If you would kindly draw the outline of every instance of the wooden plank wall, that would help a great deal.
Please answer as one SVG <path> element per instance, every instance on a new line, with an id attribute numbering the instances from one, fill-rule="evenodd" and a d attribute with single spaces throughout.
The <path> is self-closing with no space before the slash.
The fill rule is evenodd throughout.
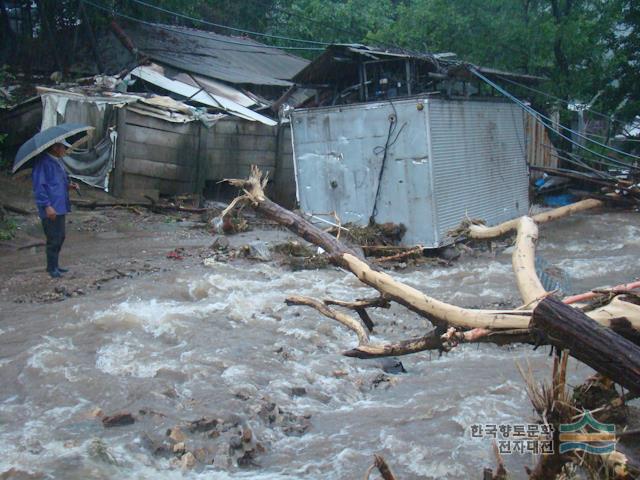
<path id="1" fill-rule="evenodd" d="M 230 117 L 220 120 L 212 128 L 207 128 L 197 121 L 185 124 L 167 122 L 153 117 L 140 115 L 122 108 L 118 115 L 118 141 L 114 182 L 114 192 L 116 196 L 136 198 L 149 191 L 155 190 L 160 194 L 196 193 L 201 191 L 206 181 L 216 181 L 226 178 L 242 178 L 248 176 L 251 164 L 256 164 L 264 171 L 269 171 L 271 180 L 268 193 L 277 201 L 291 208 L 295 203 L 295 186 L 290 129 L 288 125 L 272 127 L 258 123 Z"/>
<path id="2" fill-rule="evenodd" d="M 161 194 L 171 194 L 192 193 L 195 189 L 199 151 L 200 125 L 197 121 L 183 124 L 164 121 L 153 117 L 141 115 L 129 110 L 122 109 L 118 116 L 124 116 L 124 122 L 120 117 L 118 132 L 119 137 L 116 164 L 120 178 L 118 188 L 114 186 L 116 195 L 134 198 L 144 192 L 157 190 Z"/>
<path id="3" fill-rule="evenodd" d="M 277 163 L 273 177 L 274 181 L 273 188 L 273 199 L 281 205 L 290 209 L 295 207 L 297 202 L 296 197 L 296 189 L 292 141 L 291 127 L 288 123 L 280 126 L 278 133 L 278 144 Z"/>
<path id="4" fill-rule="evenodd" d="M 267 192 L 273 199 L 284 206 L 291 207 L 295 206 L 295 185 L 291 139 L 291 130 L 288 124 L 271 127 L 258 123 L 235 118 L 226 118 L 218 122 L 210 129 L 202 129 L 203 134 L 206 138 L 201 145 L 205 164 L 202 168 L 202 174 L 209 180 L 221 180 L 225 178 L 243 178 L 249 175 L 251 164 L 256 164 L 264 171 L 270 173 L 270 181 Z"/>
<path id="5" fill-rule="evenodd" d="M 530 115 L 525 115 L 525 125 L 527 152 L 527 164 L 534 166 L 551 167 L 558 168 L 558 155 L 556 150 L 553 146 L 544 125 Z M 531 177 L 535 179 L 542 176 L 542 172 L 536 171 L 531 171 Z"/>
<path id="6" fill-rule="evenodd" d="M 205 167 L 203 172 L 208 180 L 228 178 L 242 178 L 248 176 L 252 164 L 258 165 L 261 169 L 273 172 L 276 165 L 277 133 L 277 127 L 271 127 L 255 122 L 232 118 L 227 118 L 219 121 L 211 128 L 202 132 L 206 139 L 203 143 L 203 153 L 205 161 Z"/>

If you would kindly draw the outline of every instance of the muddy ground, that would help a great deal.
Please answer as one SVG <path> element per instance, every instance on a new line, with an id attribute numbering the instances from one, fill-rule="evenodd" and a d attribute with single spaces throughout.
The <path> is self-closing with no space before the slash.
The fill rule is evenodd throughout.
<path id="1" fill-rule="evenodd" d="M 207 257 L 225 261 L 239 257 L 252 259 L 251 245 L 267 247 L 289 241 L 298 241 L 295 237 L 278 226 L 257 218 L 247 213 L 251 226 L 248 231 L 231 235 L 217 234 L 210 222 L 211 213 L 206 214 L 178 212 L 155 213 L 143 207 L 129 207 L 123 206 L 91 209 L 75 206 L 67 217 L 65 242 L 61 251 L 60 265 L 70 270 L 60 279 L 51 279 L 45 271 L 44 234 L 32 199 L 30 181 L 26 178 L 13 179 L 2 175 L 0 179 L 0 203 L 29 211 L 30 216 L 8 212 L 14 235 L 11 239 L 0 240 L 0 301 L 35 303 L 61 301 L 66 298 L 87 295 L 109 282 L 156 272 L 171 272 L 202 264 Z M 82 190 L 82 201 L 97 201 L 112 202 L 113 198 L 103 192 L 87 187 Z M 224 240 L 216 242 L 222 236 Z"/>

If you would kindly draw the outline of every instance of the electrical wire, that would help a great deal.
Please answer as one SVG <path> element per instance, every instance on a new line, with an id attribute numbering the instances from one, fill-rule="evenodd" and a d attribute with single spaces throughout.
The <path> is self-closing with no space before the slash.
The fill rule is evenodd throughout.
<path id="1" fill-rule="evenodd" d="M 373 149 L 373 153 L 376 155 L 383 154 L 382 160 L 378 176 L 378 180 L 376 190 L 372 212 L 368 222 L 371 224 L 375 223 L 375 218 L 378 212 L 377 206 L 381 185 L 389 148 L 397 142 L 399 136 L 407 124 L 405 121 L 395 136 L 392 141 L 392 139 L 398 124 L 398 120 L 397 109 L 393 103 L 389 98 L 389 102 L 392 107 L 394 112 L 393 116 L 389 116 L 389 127 L 386 140 L 384 146 L 378 146 Z"/>
<path id="2" fill-rule="evenodd" d="M 117 11 L 95 3 L 90 0 L 80 0 L 81 2 L 108 13 L 112 15 L 117 16 L 135 22 L 175 33 L 178 30 L 174 27 L 150 22 Z M 215 41 L 220 43 L 240 46 L 250 49 L 267 49 L 290 50 L 323 51 L 325 48 L 315 47 L 276 46 L 263 44 L 255 45 L 229 40 L 217 39 L 216 37 Z M 186 30 L 181 30 L 178 32 L 186 35 L 200 38 L 211 39 L 209 35 L 193 32 Z M 238 50 L 239 52 L 248 50 Z"/>
<path id="3" fill-rule="evenodd" d="M 330 43 L 289 37 L 258 32 L 243 29 L 229 26 L 212 22 L 206 20 L 193 17 L 177 12 L 169 10 L 142 0 L 128 0 L 131 2 L 180 18 L 210 26 L 231 31 L 239 32 L 244 34 L 258 36 L 268 38 L 298 42 L 325 46 L 330 45 Z"/>
<path id="4" fill-rule="evenodd" d="M 581 138 L 585 139 L 597 145 L 615 152 L 622 155 L 628 156 L 635 159 L 640 160 L 640 156 L 637 156 L 610 146 L 592 139 L 585 135 L 575 131 L 561 124 L 558 124 L 561 128 L 574 134 Z M 538 112 L 536 113 L 548 121 L 552 122 L 554 121 Z M 552 98 L 557 98 L 560 100 L 557 96 Z M 544 92 L 538 91 L 540 93 Z M 599 115 L 604 115 L 603 113 Z M 565 101 L 567 104 L 569 103 Z"/>
<path id="5" fill-rule="evenodd" d="M 555 100 L 563 103 L 567 105 L 567 106 L 571 105 L 571 102 L 546 92 L 529 86 L 513 80 L 507 78 L 497 74 L 495 76 L 507 82 L 525 89 L 542 95 Z M 619 124 L 625 126 L 628 124 L 616 119 L 611 116 L 598 111 L 594 110 L 590 108 L 585 108 L 585 110 L 608 120 Z M 633 126 L 637 126 L 639 124 L 632 123 Z"/>
<path id="6" fill-rule="evenodd" d="M 635 166 L 612 158 L 595 151 L 579 143 L 567 136 L 557 129 L 553 128 L 553 121 L 549 118 L 543 115 L 524 103 L 504 89 L 483 75 L 474 67 L 469 70 L 476 76 L 494 88 L 499 92 L 512 101 L 520 106 L 524 110 L 535 118 L 546 127 L 558 135 L 562 138 L 594 155 L 603 159 L 611 166 L 630 168 L 635 169 L 640 171 L 640 167 Z M 616 151 L 618 150 L 590 139 L 566 127 L 562 126 L 562 128 L 599 145 L 603 146 L 608 149 Z M 640 158 L 634 155 L 624 153 L 628 156 L 635 158 Z"/>

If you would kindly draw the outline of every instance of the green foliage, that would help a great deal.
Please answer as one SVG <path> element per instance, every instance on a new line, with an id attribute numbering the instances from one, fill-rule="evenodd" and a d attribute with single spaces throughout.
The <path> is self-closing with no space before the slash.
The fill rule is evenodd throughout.
<path id="1" fill-rule="evenodd" d="M 460 59 L 485 66 L 545 76 L 550 80 L 540 88 L 567 101 L 592 104 L 598 110 L 615 114 L 625 121 L 634 117 L 640 106 L 640 3 L 632 0 L 327 0 L 143 0 L 150 3 L 194 18 L 267 34 L 324 42 L 351 42 L 403 47 L 418 51 L 455 52 Z M 132 0 L 92 0 L 106 7 L 147 21 L 169 23 L 207 29 L 213 28 L 141 5 Z M 66 32 L 82 24 L 83 16 L 78 19 L 77 0 L 43 1 L 57 32 Z M 93 25 L 108 25 L 109 15 L 86 4 L 86 11 Z M 260 41 L 285 46 L 307 47 L 311 45 L 288 40 L 254 37 Z M 543 108 L 552 106 L 548 98 L 534 95 L 534 103 Z M 310 58 L 319 52 L 295 51 Z M 512 88 L 514 93 L 531 97 L 531 93 Z M 213 29 L 221 33 L 232 34 L 229 30 Z"/>
<path id="2" fill-rule="evenodd" d="M 331 0 L 327 1 L 317 0 L 286 0 L 274 2 L 271 11 L 272 24 L 270 28 L 271 32 L 287 36 L 331 43 L 361 43 L 376 32 L 390 27 L 393 21 L 394 3 L 390 0 L 349 0 L 343 1 Z"/>
<path id="3" fill-rule="evenodd" d="M 630 121 L 640 114 L 640 4 L 636 1 L 624 0 L 621 7 L 622 16 L 621 20 L 616 26 L 609 38 L 608 44 L 613 55 L 614 73 L 603 97 L 603 102 L 613 106 L 616 111 L 616 116 L 626 121 Z"/>

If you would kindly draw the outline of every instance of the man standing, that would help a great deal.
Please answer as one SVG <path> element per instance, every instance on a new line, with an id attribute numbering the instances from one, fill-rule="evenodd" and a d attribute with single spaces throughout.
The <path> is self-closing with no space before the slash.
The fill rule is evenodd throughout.
<path id="1" fill-rule="evenodd" d="M 35 160 L 32 172 L 32 184 L 36 203 L 46 238 L 46 249 L 47 271 L 52 278 L 59 278 L 67 270 L 59 267 L 58 263 L 59 253 L 65 238 L 65 222 L 66 214 L 70 212 L 71 208 L 69 196 L 69 189 L 79 189 L 78 183 L 70 182 L 61 159 L 70 145 L 65 142 L 53 144 L 50 148 Z"/>

